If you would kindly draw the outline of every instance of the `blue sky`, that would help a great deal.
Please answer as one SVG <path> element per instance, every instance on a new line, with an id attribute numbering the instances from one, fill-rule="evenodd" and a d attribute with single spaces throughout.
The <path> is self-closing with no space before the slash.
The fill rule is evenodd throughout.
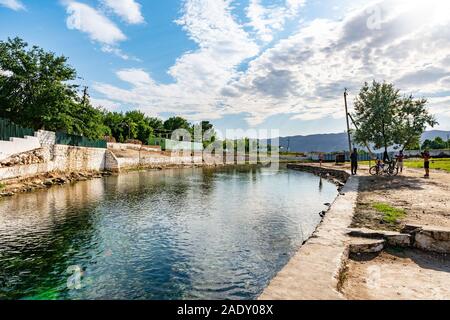
<path id="1" fill-rule="evenodd" d="M 17 35 L 28 42 L 69 57 L 69 63 L 78 70 L 80 84 L 88 85 L 94 103 L 114 111 L 139 109 L 150 115 L 165 117 L 177 114 L 187 117 L 192 121 L 211 120 L 221 130 L 232 128 L 279 129 L 282 135 L 340 132 L 345 130 L 342 93 L 347 86 L 353 98 L 364 81 L 375 79 L 393 82 L 406 94 L 429 97 L 431 111 L 438 116 L 440 129 L 450 129 L 450 19 L 446 13 L 450 7 L 446 0 L 430 0 L 425 7 L 423 1 L 413 0 L 366 1 L 354 0 L 339 1 L 299 0 L 173 0 L 155 1 L 131 0 L 0 0 L 0 41 Z"/>

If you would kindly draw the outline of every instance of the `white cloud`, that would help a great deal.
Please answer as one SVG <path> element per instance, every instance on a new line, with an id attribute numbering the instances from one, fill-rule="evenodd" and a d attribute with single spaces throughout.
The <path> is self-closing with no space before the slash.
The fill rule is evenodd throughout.
<path id="1" fill-rule="evenodd" d="M 265 42 L 269 42 L 273 40 L 273 34 L 277 31 L 281 31 L 283 28 L 286 20 L 294 18 L 299 14 L 299 10 L 304 4 L 306 0 L 286 0 L 284 6 L 277 6 L 265 7 L 261 4 L 261 0 L 250 0 L 247 9 L 247 16 L 250 20 L 249 25 L 254 29 L 261 40 Z"/>
<path id="2" fill-rule="evenodd" d="M 256 44 L 261 34 L 254 38 L 237 23 L 231 11 L 231 1 L 187 0 L 185 4 L 183 17 L 178 22 L 200 49 L 183 54 L 168 71 L 175 81 L 169 85 L 155 82 L 148 73 L 139 69 L 127 69 L 117 72 L 117 76 L 131 85 L 131 89 L 124 89 L 104 83 L 96 83 L 95 89 L 109 99 L 114 101 L 138 106 L 147 113 L 172 112 L 192 118 L 218 118 L 228 114 L 248 114 L 247 121 L 253 125 L 258 125 L 269 117 L 281 114 L 290 114 L 293 119 L 314 120 L 329 117 L 342 118 L 343 91 L 346 86 L 354 97 L 364 81 L 376 80 L 393 82 L 405 93 L 412 93 L 417 96 L 438 96 L 442 98 L 430 100 L 430 109 L 441 117 L 448 117 L 448 108 L 450 81 L 450 16 L 442 13 L 450 12 L 450 1 L 428 0 L 426 6 L 417 1 L 395 0 L 376 1 L 348 12 L 342 20 L 317 19 L 301 25 L 287 38 L 279 41 L 263 51 Z M 249 63 L 245 71 L 237 67 L 244 61 Z"/>
<path id="3" fill-rule="evenodd" d="M 94 8 L 82 3 L 74 1 L 69 1 L 67 4 L 67 12 L 68 16 L 66 22 L 68 28 L 71 29 L 78 30 L 87 34 L 91 40 L 98 42 L 102 44 L 111 46 L 126 39 L 126 37 L 118 27 L 110 20 Z"/>
<path id="4" fill-rule="evenodd" d="M 127 82 L 136 86 L 147 85 L 153 85 L 153 82 L 151 78 L 148 73 L 141 69 L 124 69 L 117 72 L 117 74 L 118 78 L 126 82 Z"/>
<path id="5" fill-rule="evenodd" d="M 111 111 L 115 111 L 119 109 L 121 105 L 122 104 L 106 99 L 102 99 L 90 98 L 90 102 L 91 102 L 93 106 L 106 109 L 107 110 Z"/>
<path id="6" fill-rule="evenodd" d="M 3 6 L 16 11 L 23 10 L 25 10 L 26 9 L 23 3 L 19 0 L 0 0 L 0 6 Z"/>
<path id="7" fill-rule="evenodd" d="M 113 12 L 124 20 L 128 23 L 133 24 L 140 24 L 145 22 L 144 18 L 141 12 L 141 5 L 137 1 L 133 0 L 102 0 L 102 3 L 109 8 L 113 10 Z"/>
<path id="8" fill-rule="evenodd" d="M 236 68 L 243 61 L 254 56 L 258 53 L 258 47 L 235 20 L 231 12 L 230 2 L 226 0 L 189 0 L 184 3 L 183 16 L 177 22 L 198 45 L 199 49 L 182 55 L 168 71 L 175 81 L 171 84 L 158 84 L 153 81 L 150 75 L 139 69 L 127 69 L 116 72 L 119 78 L 133 85 L 132 90 L 126 90 L 106 84 L 97 83 L 94 88 L 107 97 L 113 100 L 137 105 L 149 113 L 162 112 L 173 112 L 185 115 L 191 119 L 207 115 L 216 118 L 221 116 L 222 112 L 211 113 L 211 107 L 219 102 L 220 91 L 237 72 Z"/>

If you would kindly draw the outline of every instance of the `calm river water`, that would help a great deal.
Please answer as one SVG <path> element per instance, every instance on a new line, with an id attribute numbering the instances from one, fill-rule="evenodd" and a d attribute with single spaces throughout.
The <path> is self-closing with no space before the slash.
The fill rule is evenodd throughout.
<path id="1" fill-rule="evenodd" d="M 324 203 L 332 202 L 338 193 L 334 185 L 313 175 L 289 170 L 251 167 L 223 169 L 180 169 L 131 173 L 59 187 L 0 200 L 0 299 L 252 299 L 257 297 L 268 283 L 311 234 L 320 221 L 319 212 L 326 208 Z"/>

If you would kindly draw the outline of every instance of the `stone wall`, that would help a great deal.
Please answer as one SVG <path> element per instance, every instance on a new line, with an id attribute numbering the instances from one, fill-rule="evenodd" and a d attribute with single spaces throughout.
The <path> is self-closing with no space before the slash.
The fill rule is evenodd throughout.
<path id="1" fill-rule="evenodd" d="M 193 157 L 189 156 L 184 156 L 181 155 L 177 156 L 158 156 L 150 157 L 148 156 L 140 158 L 116 158 L 119 170 L 122 169 L 129 169 L 141 167 L 159 167 L 177 165 L 181 165 L 202 164 L 203 160 L 201 155 L 197 155 Z"/>
<path id="2" fill-rule="evenodd" d="M 0 141 L 0 160 L 6 159 L 12 155 L 29 151 L 40 148 L 41 145 L 37 137 L 26 136 L 25 138 L 11 138 L 10 141 Z"/>
<path id="3" fill-rule="evenodd" d="M 107 143 L 107 145 L 108 149 L 115 150 L 141 150 L 158 152 L 162 150 L 160 146 L 148 146 L 135 144 L 127 143 Z"/>
<path id="4" fill-rule="evenodd" d="M 51 146 L 44 146 L 45 161 L 43 163 L 24 165 L 20 165 L 9 167 L 4 167 L 0 168 L 0 180 L 31 177 L 37 175 L 55 171 L 66 172 L 89 171 L 102 171 L 106 169 L 106 149 L 77 147 L 62 145 L 55 145 Z"/>
<path id="5" fill-rule="evenodd" d="M 41 145 L 48 145 L 48 146 L 57 144 L 56 143 L 56 133 L 54 132 L 42 130 L 38 130 L 40 131 L 35 132 L 34 136 L 38 139 Z"/>
<path id="6" fill-rule="evenodd" d="M 450 157 L 450 150 L 429 150 L 431 156 L 434 157 Z M 416 150 L 408 150 L 404 152 L 405 156 L 410 157 L 416 157 L 420 158 L 421 156 L 422 151 Z"/>

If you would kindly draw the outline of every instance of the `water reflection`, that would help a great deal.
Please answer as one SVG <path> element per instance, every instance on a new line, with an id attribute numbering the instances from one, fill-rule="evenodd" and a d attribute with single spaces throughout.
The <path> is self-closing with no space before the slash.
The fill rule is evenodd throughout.
<path id="1" fill-rule="evenodd" d="M 80 299 L 225 299 L 255 298 L 270 280 L 287 262 L 289 258 L 313 231 L 320 220 L 319 212 L 324 209 L 323 203 L 331 202 L 337 193 L 335 186 L 312 175 L 281 169 L 277 171 L 268 168 L 252 167 L 170 170 L 150 172 L 138 172 L 56 188 L 0 201 L 0 299 L 21 298 Z"/>

